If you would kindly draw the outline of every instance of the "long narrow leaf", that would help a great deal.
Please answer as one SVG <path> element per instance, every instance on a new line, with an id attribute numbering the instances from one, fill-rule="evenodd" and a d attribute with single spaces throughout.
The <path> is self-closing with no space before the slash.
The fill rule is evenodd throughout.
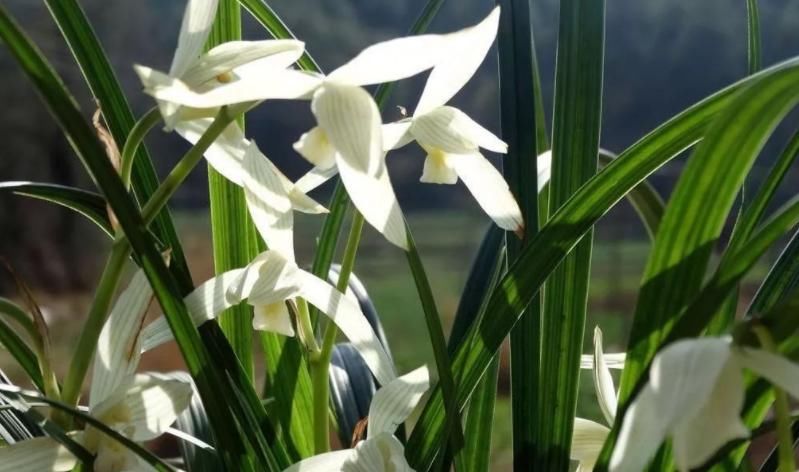
<path id="1" fill-rule="evenodd" d="M 46 0 L 47 6 L 76 60 L 90 89 L 100 106 L 111 133 L 118 146 L 122 147 L 135 123 L 134 116 L 108 59 L 91 25 L 77 0 Z M 183 251 L 168 209 L 164 208 L 153 222 L 153 230 L 157 236 L 170 250 L 170 270 L 190 281 L 190 275 Z M 133 167 L 132 183 L 135 194 L 143 202 L 148 200 L 158 186 L 158 179 L 149 154 L 145 146 L 141 144 L 137 151 Z"/>
<path id="2" fill-rule="evenodd" d="M 492 294 L 487 311 L 493 314 L 489 322 L 481 322 L 471 327 L 463 344 L 457 351 L 453 363 L 458 382 L 458 406 L 463 407 L 503 341 L 517 321 L 519 313 L 528 305 L 548 275 L 594 223 L 645 178 L 675 156 L 702 138 L 713 118 L 729 104 L 739 90 L 767 75 L 786 71 L 799 64 L 799 60 L 794 59 L 775 66 L 724 89 L 689 108 L 671 119 L 634 144 L 580 188 L 578 192 L 555 213 L 537 235 L 523 250 L 519 260 L 512 266 Z M 409 441 L 406 453 L 412 466 L 421 470 L 427 470 L 439 451 L 439 440 L 443 425 L 443 407 L 439 390 L 435 389 Z"/>

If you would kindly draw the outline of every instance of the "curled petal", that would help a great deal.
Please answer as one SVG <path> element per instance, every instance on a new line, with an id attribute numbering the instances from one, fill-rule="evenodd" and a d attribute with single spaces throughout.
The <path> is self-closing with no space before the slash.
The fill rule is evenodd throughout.
<path id="1" fill-rule="evenodd" d="M 99 336 L 94 363 L 89 406 L 93 406 L 112 396 L 117 389 L 124 388 L 132 380 L 139 363 L 141 350 L 141 333 L 147 309 L 152 300 L 152 290 L 143 271 L 139 270 L 117 300 Z"/>
<path id="2" fill-rule="evenodd" d="M 570 458 L 579 462 L 578 470 L 582 472 L 590 472 L 599 456 L 610 429 L 598 423 L 585 419 L 579 418 L 575 418 L 570 451 Z"/>
<path id="3" fill-rule="evenodd" d="M 309 192 L 313 190 L 329 180 L 338 173 L 338 169 L 334 166 L 327 169 L 323 169 L 318 167 L 314 167 L 299 179 L 295 184 L 295 189 L 305 193 Z"/>
<path id="4" fill-rule="evenodd" d="M 480 205 L 492 220 L 501 228 L 518 233 L 523 232 L 524 224 L 521 211 L 506 182 L 501 174 L 494 166 L 479 153 L 465 155 L 455 154 L 447 154 L 447 161 L 454 169 Z"/>
<path id="5" fill-rule="evenodd" d="M 77 459 L 63 446 L 52 438 L 46 437 L 37 437 L 0 447 L 0 470 L 7 471 L 32 471 L 63 472 L 72 470 L 77 463 Z"/>
<path id="6" fill-rule="evenodd" d="M 404 472 L 414 472 L 405 458 L 403 445 L 395 436 L 383 433 L 366 440 L 359 442 L 348 460 L 340 470 L 344 472 L 370 472 L 381 471 Z"/>
<path id="7" fill-rule="evenodd" d="M 266 305 L 287 300 L 296 297 L 300 290 L 299 284 L 301 283 L 300 270 L 293 261 L 291 261 L 277 251 L 267 250 L 255 258 L 242 272 L 238 279 L 234 281 L 227 291 L 228 301 L 235 304 L 245 300 L 252 305 Z"/>
<path id="8" fill-rule="evenodd" d="M 384 151 L 387 151 L 400 148 L 414 140 L 413 136 L 410 132 L 410 128 L 412 123 L 411 119 L 405 119 L 397 122 L 385 124 L 382 125 L 383 145 Z"/>
<path id="9" fill-rule="evenodd" d="M 185 9 L 175 53 L 172 62 L 169 75 L 176 77 L 180 77 L 187 71 L 202 52 L 211 29 L 217 10 L 218 0 L 189 0 Z"/>
<path id="10" fill-rule="evenodd" d="M 433 149 L 426 157 L 424 162 L 423 173 L 420 179 L 422 183 L 445 184 L 455 184 L 458 178 L 458 174 L 452 165 L 448 162 L 446 154 L 437 149 Z"/>
<path id="11" fill-rule="evenodd" d="M 337 290 L 330 284 L 307 272 L 297 269 L 298 277 L 299 297 L 303 298 L 316 307 L 331 319 L 359 352 L 380 384 L 386 385 L 396 377 L 392 361 L 366 318 L 361 311 L 358 304 Z"/>
<path id="12" fill-rule="evenodd" d="M 327 169 L 332 168 L 335 164 L 335 158 L 336 150 L 328 138 L 324 130 L 317 126 L 307 132 L 302 134 L 299 140 L 293 144 L 294 150 L 315 166 L 321 169 Z"/>
<path id="13" fill-rule="evenodd" d="M 608 424 L 613 424 L 616 415 L 617 405 L 616 391 L 611 373 L 609 368 L 605 361 L 602 343 L 602 333 L 599 327 L 595 327 L 593 344 L 595 348 L 594 359 L 594 385 L 598 401 L 603 414 Z"/>
<path id="14" fill-rule="evenodd" d="M 393 435 L 399 425 L 405 422 L 423 395 L 429 388 L 430 381 L 428 367 L 421 367 L 392 381 L 378 390 L 375 394 L 370 405 L 369 418 L 368 439 L 382 433 Z"/>
<path id="15" fill-rule="evenodd" d="M 201 85 L 213 79 L 220 79 L 218 83 L 224 83 L 227 74 L 237 68 L 261 59 L 269 58 L 274 56 L 280 60 L 264 61 L 262 65 L 268 65 L 268 67 L 260 70 L 265 73 L 284 68 L 295 62 L 302 54 L 304 50 L 304 43 L 297 40 L 264 40 L 262 41 L 233 41 L 227 42 L 213 48 L 198 58 L 181 78 L 188 85 L 193 88 Z"/>
<path id="16" fill-rule="evenodd" d="M 291 317 L 285 302 L 270 303 L 272 304 L 254 306 L 254 313 L 252 325 L 254 330 L 274 332 L 285 336 L 292 337 L 296 334 L 292 324 Z"/>
<path id="17" fill-rule="evenodd" d="M 604 357 L 606 366 L 611 369 L 623 369 L 626 358 L 626 353 L 604 353 Z M 594 356 L 591 354 L 581 356 L 580 367 L 582 369 L 594 369 Z"/>
<path id="18" fill-rule="evenodd" d="M 424 147 L 438 148 L 448 153 L 463 154 L 474 152 L 479 148 L 483 148 L 500 153 L 507 153 L 507 144 L 477 123 L 459 109 L 447 106 L 442 106 L 420 116 L 414 117 L 410 131 L 419 143 Z"/>
<path id="19" fill-rule="evenodd" d="M 469 80 L 474 74 L 484 59 L 495 39 L 499 23 L 500 8 L 496 7 L 485 19 L 478 24 L 451 36 L 449 49 L 443 60 L 434 67 L 428 79 L 421 97 L 414 114 L 423 114 L 447 103 Z"/>

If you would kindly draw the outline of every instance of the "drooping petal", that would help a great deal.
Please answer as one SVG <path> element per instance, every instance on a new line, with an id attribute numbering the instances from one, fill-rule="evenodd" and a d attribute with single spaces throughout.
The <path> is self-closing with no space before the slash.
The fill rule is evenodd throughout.
<path id="1" fill-rule="evenodd" d="M 302 54 L 304 50 L 304 42 L 296 40 L 263 40 L 261 41 L 232 41 L 224 43 L 213 48 L 198 58 L 180 79 L 191 87 L 197 87 L 213 79 L 221 78 L 220 83 L 224 83 L 225 75 L 239 67 L 271 56 L 279 56 L 280 62 L 264 62 L 275 70 L 287 67 L 297 60 Z M 272 70 L 261 70 L 266 73 Z"/>
<path id="2" fill-rule="evenodd" d="M 285 336 L 292 337 L 296 334 L 293 327 L 288 309 L 285 302 L 270 303 L 272 304 L 254 306 L 254 313 L 252 325 L 254 330 L 274 332 Z"/>
<path id="3" fill-rule="evenodd" d="M 574 423 L 571 445 L 570 454 L 571 459 L 579 462 L 577 471 L 584 472 L 590 472 L 599 456 L 605 441 L 610 431 L 607 427 L 598 423 L 582 418 L 575 418 Z"/>
<path id="4" fill-rule="evenodd" d="M 142 65 L 133 65 L 134 69 L 142 84 L 145 93 L 152 94 L 157 90 L 165 88 L 180 90 L 189 90 L 189 86 L 179 79 Z M 170 132 L 180 120 L 181 107 L 177 104 L 163 101 L 158 101 L 158 108 L 164 120 L 166 130 Z"/>
<path id="5" fill-rule="evenodd" d="M 687 418 L 695 417 L 709 399 L 720 375 L 731 358 L 729 340 L 720 338 L 701 338 L 675 342 L 662 350 L 653 360 L 649 381 L 631 404 L 624 417 L 617 443 L 611 456 L 610 471 L 635 472 L 642 470 L 654 455 L 667 435 L 674 430 L 675 426 Z"/>
<path id="6" fill-rule="evenodd" d="M 357 86 L 326 83 L 314 93 L 311 106 L 320 128 L 335 150 L 348 162 L 350 166 L 370 175 L 377 175 L 384 167 L 382 144 L 381 116 L 372 96 L 362 88 Z"/>
<path id="7" fill-rule="evenodd" d="M 335 156 L 336 150 L 328 138 L 324 130 L 317 126 L 302 135 L 293 145 L 294 150 L 315 166 L 321 169 L 327 169 L 332 168 L 335 164 Z"/>
<path id="8" fill-rule="evenodd" d="M 342 470 L 343 466 L 350 458 L 353 450 L 347 449 L 320 454 L 303 460 L 285 469 L 284 472 L 329 472 Z"/>
<path id="9" fill-rule="evenodd" d="M 396 81 L 410 77 L 431 68 L 440 61 L 449 44 L 447 35 L 437 35 L 430 34 L 399 38 L 377 43 L 365 49 L 352 59 L 329 74 L 327 80 L 343 84 L 358 85 L 362 86 Z"/>
<path id="10" fill-rule="evenodd" d="M 507 152 L 507 144 L 492 133 L 477 123 L 459 109 L 448 106 L 442 106 L 422 115 L 413 117 L 410 131 L 422 147 L 438 148 L 448 153 L 465 154 L 473 152 L 480 148 L 503 154 Z"/>
<path id="11" fill-rule="evenodd" d="M 404 220 L 386 169 L 382 147 L 381 119 L 378 109 L 371 96 L 360 87 L 336 84 L 327 84 L 315 93 L 312 103 L 312 108 L 320 127 L 325 131 L 336 150 L 336 163 L 343 182 L 355 206 L 363 215 L 365 219 L 391 242 L 404 249 L 408 248 Z"/>
<path id="12" fill-rule="evenodd" d="M 321 79 L 315 75 L 291 69 L 279 69 L 261 77 L 247 77 L 216 87 L 204 92 L 198 92 L 179 81 L 174 81 L 169 84 L 152 89 L 145 89 L 145 92 L 157 99 L 180 105 L 198 108 L 216 108 L 221 106 L 247 102 L 255 102 L 270 99 L 298 99 L 305 98 L 320 84 Z"/>
<path id="13" fill-rule="evenodd" d="M 734 354 L 740 365 L 756 373 L 795 398 L 799 398 L 799 366 L 782 356 L 760 349 L 743 347 L 734 350 Z"/>
<path id="14" fill-rule="evenodd" d="M 707 401 L 695 415 L 685 418 L 675 426 L 672 436 L 673 453 L 677 467 L 681 470 L 693 469 L 702 465 L 714 455 L 723 445 L 732 440 L 747 437 L 750 433 L 741 420 L 740 415 L 743 406 L 745 390 L 740 366 L 734 359 L 727 363 L 718 377 L 715 385 Z"/>
<path id="15" fill-rule="evenodd" d="M 287 300 L 296 297 L 300 292 L 299 286 L 302 280 L 301 271 L 295 264 L 279 252 L 274 250 L 267 250 L 255 258 L 244 270 L 228 289 L 227 294 L 229 302 L 238 303 L 246 299 L 248 303 L 254 306 L 261 305 L 266 305 Z"/>
<path id="16" fill-rule="evenodd" d="M 549 183 L 551 176 L 551 169 L 552 163 L 551 154 L 552 156 L 551 149 L 537 156 L 537 171 L 538 193 Z"/>
<path id="17" fill-rule="evenodd" d="M 404 455 L 404 447 L 400 441 L 392 435 L 383 433 L 358 443 L 349 459 L 340 470 L 346 472 L 413 472 Z"/>
<path id="18" fill-rule="evenodd" d="M 602 343 L 603 343 L 601 329 L 597 326 L 594 332 L 594 345 L 595 349 L 594 358 L 594 385 L 598 401 L 603 414 L 608 424 L 612 425 L 615 419 L 617 407 L 617 399 L 616 392 L 612 376 L 610 370 L 605 361 Z"/>
<path id="19" fill-rule="evenodd" d="M 449 164 L 445 153 L 437 149 L 431 149 L 426 156 L 424 163 L 423 172 L 419 182 L 438 184 L 456 184 L 459 176 L 453 166 Z"/>
<path id="20" fill-rule="evenodd" d="M 117 300 L 98 338 L 93 370 L 89 404 L 91 408 L 113 395 L 116 390 L 124 388 L 132 381 L 140 359 L 141 332 L 147 309 L 152 300 L 153 293 L 144 272 L 139 270 Z"/>
<path id="21" fill-rule="evenodd" d="M 392 381 L 378 390 L 375 394 L 369 407 L 368 432 L 367 440 L 381 433 L 393 435 L 399 425 L 405 422 L 423 395 L 429 388 L 429 371 L 425 365 Z"/>
<path id="22" fill-rule="evenodd" d="M 388 385 L 396 376 L 392 362 L 379 339 L 360 309 L 358 304 L 337 290 L 333 286 L 310 273 L 297 269 L 298 273 L 299 297 L 303 298 L 316 307 L 331 319 L 359 352 L 377 380 L 382 385 Z"/>
<path id="23" fill-rule="evenodd" d="M 478 153 L 467 155 L 451 154 L 447 155 L 447 162 L 452 166 L 479 204 L 492 220 L 501 228 L 518 233 L 523 232 L 524 223 L 521 211 L 506 182 L 501 174 L 485 157 Z"/>
<path id="24" fill-rule="evenodd" d="M 150 373 L 136 375 L 135 381 L 125 394 L 124 401 L 129 416 L 124 433 L 135 441 L 146 441 L 157 437 L 164 433 L 175 421 L 177 417 L 189 404 L 193 391 L 189 383 L 167 375 Z"/>
<path id="25" fill-rule="evenodd" d="M 308 214 L 321 214 L 328 213 L 328 210 L 322 205 L 308 196 L 294 185 L 292 185 L 289 194 L 289 198 L 292 204 L 292 208 L 297 211 Z"/>
<path id="26" fill-rule="evenodd" d="M 63 446 L 53 439 L 48 437 L 38 437 L 0 447 L 0 471 L 5 472 L 39 471 L 46 472 L 60 472 L 73 470 L 78 460 Z"/>
<path id="27" fill-rule="evenodd" d="M 626 353 L 604 353 L 603 352 L 606 366 L 611 369 L 623 369 L 626 358 Z M 594 369 L 594 356 L 591 354 L 581 355 L 580 369 Z"/>
<path id="28" fill-rule="evenodd" d="M 188 311 L 195 325 L 198 326 L 207 321 L 213 319 L 225 310 L 236 304 L 229 301 L 227 294 L 228 289 L 235 283 L 239 281 L 245 269 L 235 269 L 218 275 L 210 279 L 199 286 L 187 296 L 184 299 Z M 165 318 L 162 316 L 145 326 L 141 333 L 142 345 L 142 353 L 152 349 L 172 339 L 172 333 Z"/>
<path id="29" fill-rule="evenodd" d="M 233 183 L 239 186 L 243 185 L 243 159 L 250 142 L 246 138 L 237 123 L 231 123 L 210 146 L 205 152 L 204 156 L 210 165 L 218 172 Z M 196 144 L 214 120 L 210 118 L 203 118 L 187 121 L 181 121 L 175 124 L 175 131 L 192 144 Z"/>
<path id="30" fill-rule="evenodd" d="M 484 59 L 495 39 L 499 23 L 500 8 L 496 7 L 485 19 L 475 26 L 466 29 L 451 37 L 448 51 L 443 60 L 434 67 L 428 79 L 414 114 L 423 114 L 447 103 L 469 80 L 474 74 Z"/>
<path id="31" fill-rule="evenodd" d="M 384 151 L 387 151 L 400 148 L 414 140 L 413 136 L 410 132 L 410 128 L 412 124 L 411 119 L 407 119 L 382 125 L 383 145 Z"/>
<path id="32" fill-rule="evenodd" d="M 323 169 L 318 167 L 313 168 L 296 181 L 294 187 L 298 190 L 304 193 L 307 193 L 313 190 L 329 180 L 338 173 L 338 169 L 334 166 L 327 169 Z"/>
<path id="33" fill-rule="evenodd" d="M 189 0 L 185 9 L 177 44 L 170 69 L 169 76 L 180 77 L 190 68 L 192 64 L 200 55 L 203 50 L 217 11 L 218 0 Z"/>
<path id="34" fill-rule="evenodd" d="M 244 169 L 243 184 L 248 210 L 255 226 L 269 248 L 277 251 L 290 260 L 294 260 L 293 223 L 293 216 L 292 203 L 286 190 L 284 183 L 274 165 L 266 156 L 262 154 L 253 141 L 248 148 L 244 158 Z"/>

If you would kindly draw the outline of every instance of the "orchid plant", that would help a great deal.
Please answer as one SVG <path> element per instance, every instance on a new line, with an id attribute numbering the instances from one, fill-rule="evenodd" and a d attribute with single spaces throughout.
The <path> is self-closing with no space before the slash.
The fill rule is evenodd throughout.
<path id="1" fill-rule="evenodd" d="M 760 71 L 757 1 L 748 1 L 749 75 L 668 120 L 617 156 L 599 147 L 603 83 L 604 1 L 561 0 L 551 136 L 542 99 L 529 0 L 501 0 L 476 23 L 442 35 L 423 32 L 444 1 L 430 0 L 408 36 L 372 44 L 326 75 L 264 0 L 187 0 L 176 48 L 167 73 L 139 64 L 133 67 L 153 108 L 137 121 L 77 0 L 45 0 L 101 109 L 92 127 L 54 70 L 5 8 L 0 5 L 0 39 L 35 85 L 100 192 L 39 183 L 3 182 L 0 189 L 55 202 L 87 216 L 112 238 L 111 250 L 66 375 L 60 380 L 53 368 L 48 323 L 21 282 L 24 307 L 1 299 L 0 342 L 28 374 L 33 390 L 0 382 L 0 472 L 89 470 L 108 472 L 156 470 L 331 471 L 489 470 L 498 376 L 497 352 L 510 337 L 514 470 L 578 471 L 690 470 L 724 464 L 726 470 L 746 468 L 747 450 L 756 435 L 775 431 L 777 448 L 760 470 L 794 471 L 796 416 L 790 412 L 789 397 L 799 398 L 799 346 L 796 341 L 799 236 L 789 240 L 745 312 L 738 313 L 739 284 L 763 256 L 799 224 L 799 202 L 795 197 L 767 216 L 777 190 L 799 149 L 795 135 L 760 187 L 741 191 L 754 160 L 799 98 L 799 58 Z M 492 223 L 472 268 L 448 342 L 432 288 L 388 172 L 387 157 L 414 141 L 425 151 L 420 182 L 453 185 L 461 180 Z M 653 240 L 624 353 L 604 353 L 602 330 L 594 329 L 594 354 L 582 355 L 594 224 L 624 197 L 632 203 Z M 408 258 L 435 361 L 400 377 L 377 311 L 353 273 L 365 222 Z M 216 275 L 194 286 L 166 204 L 202 158 L 224 180 L 211 186 L 212 227 L 234 238 L 234 244 L 214 240 Z M 249 111 L 277 99 L 308 103 L 316 126 L 297 136 L 292 150 L 310 168 L 294 182 L 267 156 L 268 140 L 244 126 Z M 490 131 L 450 103 L 492 54 L 498 42 L 501 131 Z M 143 138 L 159 125 L 192 145 L 164 180 L 158 182 Z M 385 124 L 381 109 L 393 85 L 425 72 L 429 76 L 411 114 Z M 296 249 L 295 211 L 325 220 L 311 268 L 301 267 Z M 188 373 L 138 373 L 141 355 L 173 340 L 179 348 Z M 666 204 L 646 178 L 689 147 L 693 152 Z M 583 418 L 576 405 L 581 369 L 590 370 L 602 420 Z M 182 458 L 160 458 L 145 443 L 164 434 L 177 438 Z M 242 5 L 263 26 L 272 39 L 241 39 Z M 342 225 L 350 210 L 353 218 L 339 266 L 332 268 Z M 263 373 L 254 371 L 253 331 L 258 332 L 265 351 Z M 324 182 L 339 179 L 327 205 L 310 195 Z M 125 289 L 113 300 L 126 266 L 138 267 Z M 351 442 L 330 446 L 332 430 Z M 486 151 L 504 156 L 499 170 Z M 333 363 L 343 374 L 329 376 Z"/>

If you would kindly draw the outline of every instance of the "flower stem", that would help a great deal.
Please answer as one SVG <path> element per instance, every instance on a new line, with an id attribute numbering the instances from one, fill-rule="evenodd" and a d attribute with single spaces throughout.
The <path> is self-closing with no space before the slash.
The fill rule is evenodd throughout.
<path id="1" fill-rule="evenodd" d="M 776 421 L 776 430 L 778 438 L 778 470 L 781 472 L 793 472 L 797 470 L 794 455 L 793 439 L 791 429 L 791 423 L 792 419 L 786 392 L 774 384 L 775 402 L 774 406 Z M 768 330 L 763 325 L 757 325 L 753 329 L 762 347 L 766 350 L 773 353 L 778 353 L 777 346 Z"/>
<path id="2" fill-rule="evenodd" d="M 71 406 L 77 406 L 83 383 L 96 347 L 99 336 L 110 309 L 111 303 L 130 252 L 130 246 L 124 234 L 118 234 L 113 244 L 112 249 L 103 272 L 85 324 L 81 332 L 71 364 L 63 385 L 61 400 Z M 191 171 L 200 161 L 204 153 L 229 124 L 245 109 L 237 109 L 233 112 L 223 106 L 215 119 L 200 139 L 182 158 L 152 195 L 142 211 L 142 217 L 145 225 L 150 224 Z M 145 117 L 139 123 L 146 121 Z"/>
<path id="3" fill-rule="evenodd" d="M 315 454 L 319 454 L 328 451 L 330 447 L 329 442 L 328 407 L 329 403 L 329 368 L 333 350 L 338 332 L 337 326 L 332 321 L 328 321 L 324 331 L 321 350 L 317 356 L 312 356 L 310 363 L 313 389 L 314 393 L 313 400 L 314 435 Z M 346 292 L 350 276 L 353 270 L 364 223 L 364 217 L 355 209 L 337 283 L 337 289 L 342 293 Z"/>
<path id="4" fill-rule="evenodd" d="M 133 164 L 135 159 L 136 152 L 139 146 L 149 131 L 156 126 L 161 119 L 161 115 L 158 108 L 154 107 L 147 112 L 144 116 L 137 121 L 131 130 L 125 142 L 121 155 L 121 161 L 120 176 L 126 188 L 130 187 Z"/>

